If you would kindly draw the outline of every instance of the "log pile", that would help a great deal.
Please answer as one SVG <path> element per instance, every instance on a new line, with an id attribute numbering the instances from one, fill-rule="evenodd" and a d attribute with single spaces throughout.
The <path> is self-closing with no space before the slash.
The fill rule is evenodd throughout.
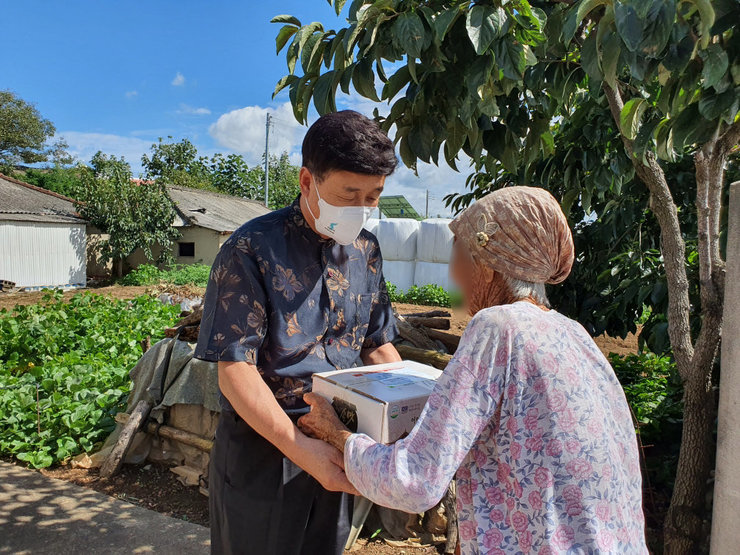
<path id="1" fill-rule="evenodd" d="M 459 344 L 459 337 L 445 330 L 450 330 L 450 312 L 442 310 L 433 310 L 425 312 L 406 314 L 395 314 L 399 336 L 395 343 L 396 348 L 403 359 L 412 360 L 433 366 L 440 369 L 444 369 L 451 359 Z"/>

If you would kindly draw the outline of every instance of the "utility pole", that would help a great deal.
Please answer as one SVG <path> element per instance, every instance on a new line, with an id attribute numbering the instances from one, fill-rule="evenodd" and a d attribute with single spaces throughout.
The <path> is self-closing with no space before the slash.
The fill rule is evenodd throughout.
<path id="1" fill-rule="evenodd" d="M 426 203 L 425 218 L 429 218 L 429 191 L 427 188 L 426 193 Z"/>
<path id="2" fill-rule="evenodd" d="M 264 166 L 265 180 L 264 203 L 266 207 L 268 207 L 269 183 L 269 133 L 271 122 L 271 116 L 268 111 L 266 115 L 266 126 L 265 149 L 265 155 Z"/>

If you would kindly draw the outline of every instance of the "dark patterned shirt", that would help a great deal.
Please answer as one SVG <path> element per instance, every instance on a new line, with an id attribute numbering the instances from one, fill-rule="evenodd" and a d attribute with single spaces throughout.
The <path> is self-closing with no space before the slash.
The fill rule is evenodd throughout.
<path id="1" fill-rule="evenodd" d="M 213 264 L 206 292 L 200 332 L 195 357 L 210 361 L 244 361 L 255 364 L 281 406 L 289 412 L 306 408 L 301 395 L 310 390 L 314 373 L 351 367 L 357 362 L 362 349 L 379 347 L 396 337 L 395 323 L 382 272 L 381 254 L 376 237 L 364 229 L 353 245 L 343 246 L 330 239 L 323 239 L 308 226 L 300 209 L 300 195 L 292 205 L 250 221 L 241 227 L 225 242 Z M 228 402 L 222 397 L 223 409 L 232 410 Z"/>

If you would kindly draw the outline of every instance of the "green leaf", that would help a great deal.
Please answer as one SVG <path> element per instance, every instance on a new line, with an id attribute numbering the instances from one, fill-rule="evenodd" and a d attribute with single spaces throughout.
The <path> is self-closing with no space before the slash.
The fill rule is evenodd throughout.
<path id="1" fill-rule="evenodd" d="M 714 120 L 721 117 L 724 113 L 728 115 L 725 121 L 731 122 L 738 110 L 738 103 L 740 100 L 735 90 L 730 88 L 722 93 L 705 94 L 698 103 L 699 112 L 708 120 Z"/>
<path id="2" fill-rule="evenodd" d="M 702 74 L 703 80 L 702 87 L 706 89 L 715 85 L 720 81 L 727 71 L 729 64 L 727 53 L 719 44 L 712 44 L 707 48 L 698 52 L 703 61 Z"/>
<path id="3" fill-rule="evenodd" d="M 320 116 L 335 110 L 334 99 L 335 92 L 338 84 L 335 80 L 335 72 L 332 70 L 319 77 L 313 90 L 313 97 L 314 105 Z"/>
<path id="4" fill-rule="evenodd" d="M 394 39 L 403 50 L 405 52 L 411 56 L 418 58 L 420 57 L 425 44 L 425 40 L 426 30 L 421 20 L 417 14 L 410 12 L 404 12 L 397 17 L 393 25 L 393 29 Z"/>
<path id="5" fill-rule="evenodd" d="M 484 5 L 476 5 L 467 13 L 466 20 L 466 26 L 469 37 L 477 54 L 483 54 L 490 46 L 493 41 L 499 37 L 507 16 L 501 7 L 494 8 Z"/>
<path id="6" fill-rule="evenodd" d="M 285 45 L 290 38 L 298 31 L 298 27 L 287 25 L 280 29 L 276 38 L 276 52 L 279 53 Z"/>
<path id="7" fill-rule="evenodd" d="M 618 35 L 610 31 L 603 40 L 602 47 L 602 71 L 604 76 L 604 80 L 613 88 L 615 86 L 617 75 L 617 68 L 621 49 L 620 46 L 621 42 Z"/>
<path id="8" fill-rule="evenodd" d="M 453 156 L 455 156 L 463 146 L 467 137 L 466 129 L 462 122 L 457 117 L 447 126 L 447 137 L 446 142 L 449 153 Z"/>
<path id="9" fill-rule="evenodd" d="M 338 16 L 342 10 L 347 0 L 335 0 L 333 1 L 336 15 Z"/>
<path id="10" fill-rule="evenodd" d="M 399 152 L 402 161 L 406 167 L 411 169 L 415 169 L 416 163 L 416 157 L 411 149 L 409 145 L 408 136 L 404 136 L 400 138 L 399 147 Z"/>
<path id="11" fill-rule="evenodd" d="M 497 42 L 494 47 L 496 63 L 503 72 L 504 76 L 515 81 L 520 81 L 526 68 L 527 62 L 525 51 L 521 43 L 511 41 L 507 36 Z"/>
<path id="12" fill-rule="evenodd" d="M 408 66 L 404 65 L 393 74 L 388 80 L 384 86 L 382 94 L 383 99 L 387 100 L 391 100 L 410 82 L 410 74 Z"/>
<path id="13" fill-rule="evenodd" d="M 702 48 L 706 48 L 709 44 L 711 37 L 711 30 L 714 24 L 715 18 L 715 12 L 710 0 L 685 0 L 694 4 L 699 14 L 701 23 L 699 32 L 701 39 L 700 43 Z"/>
<path id="14" fill-rule="evenodd" d="M 648 105 L 644 98 L 633 98 L 624 104 L 623 108 L 620 114 L 620 127 L 623 135 L 630 140 L 634 140 L 637 135 L 638 130 L 640 126 L 641 118 Z"/>
<path id="15" fill-rule="evenodd" d="M 358 93 L 365 97 L 377 102 L 380 100 L 377 95 L 374 82 L 374 74 L 372 70 L 372 61 L 368 58 L 362 58 L 355 66 L 352 75 L 352 82 Z"/>
<path id="16" fill-rule="evenodd" d="M 643 33 L 644 23 L 637 13 L 637 11 L 631 2 L 622 1 L 614 3 L 615 19 L 617 31 L 628 50 L 634 52 L 638 47 L 643 38 Z M 641 0 L 639 1 L 649 2 L 654 0 Z"/>
<path id="17" fill-rule="evenodd" d="M 652 0 L 643 2 L 649 6 L 646 14 L 643 19 L 644 20 L 642 38 L 638 47 L 642 55 L 655 58 L 659 56 L 664 49 L 670 37 L 676 17 L 676 6 L 674 0 Z"/>
<path id="18" fill-rule="evenodd" d="M 583 0 L 571 8 L 563 24 L 561 34 L 562 38 L 566 44 L 570 42 L 584 19 L 588 14 L 599 6 L 607 2 L 604 0 Z"/>
<path id="19" fill-rule="evenodd" d="M 269 21 L 272 23 L 284 23 L 292 25 L 299 28 L 301 27 L 301 21 L 294 16 L 283 14 L 282 15 L 278 15 L 274 17 Z"/>
<path id="20" fill-rule="evenodd" d="M 273 93 L 273 98 L 283 89 L 290 85 L 294 82 L 298 80 L 297 76 L 289 74 L 281 78 L 278 82 Z"/>
<path id="21" fill-rule="evenodd" d="M 581 63 L 584 70 L 590 78 L 597 81 L 601 81 L 602 77 L 597 49 L 596 32 L 592 30 L 586 38 L 581 49 Z"/>
<path id="22" fill-rule="evenodd" d="M 446 35 L 461 13 L 460 9 L 448 9 L 443 11 L 434 17 L 433 28 L 437 42 L 442 43 Z"/>
<path id="23" fill-rule="evenodd" d="M 286 57 L 288 69 L 290 74 L 294 73 L 296 64 L 298 59 L 299 49 L 299 39 L 297 35 L 296 35 L 288 48 L 286 52 Z"/>

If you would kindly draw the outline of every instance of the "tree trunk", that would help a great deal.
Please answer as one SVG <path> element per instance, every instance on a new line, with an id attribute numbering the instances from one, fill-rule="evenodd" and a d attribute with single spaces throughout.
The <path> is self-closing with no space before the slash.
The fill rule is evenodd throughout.
<path id="1" fill-rule="evenodd" d="M 689 554 L 705 552 L 709 533 L 709 525 L 706 498 L 707 486 L 713 462 L 713 431 L 715 416 L 715 391 L 706 380 L 700 379 L 703 372 L 699 371 L 699 379 L 684 383 L 684 414 L 680 453 L 673 493 L 664 526 L 664 554 Z"/>
<path id="2" fill-rule="evenodd" d="M 740 126 L 734 124 L 723 137 L 715 137 L 700 149 L 695 157 L 697 186 L 698 246 L 700 265 L 700 283 L 702 326 L 695 344 L 692 340 L 690 322 L 691 310 L 684 243 L 676 207 L 662 169 L 653 153 L 645 153 L 644 162 L 633 157 L 633 142 L 622 136 L 625 148 L 638 176 L 651 192 L 650 207 L 661 228 L 661 252 L 663 256 L 669 296 L 668 317 L 668 332 L 675 361 L 684 386 L 684 415 L 681 445 L 673 494 L 664 527 L 666 554 L 691 554 L 700 552 L 708 537 L 704 519 L 706 507 L 706 491 L 713 458 L 713 431 L 716 402 L 712 379 L 712 371 L 720 338 L 723 300 L 724 266 L 719 249 L 719 211 L 726 156 L 740 130 Z M 604 91 L 618 128 L 623 102 L 619 91 L 604 84 Z"/>

